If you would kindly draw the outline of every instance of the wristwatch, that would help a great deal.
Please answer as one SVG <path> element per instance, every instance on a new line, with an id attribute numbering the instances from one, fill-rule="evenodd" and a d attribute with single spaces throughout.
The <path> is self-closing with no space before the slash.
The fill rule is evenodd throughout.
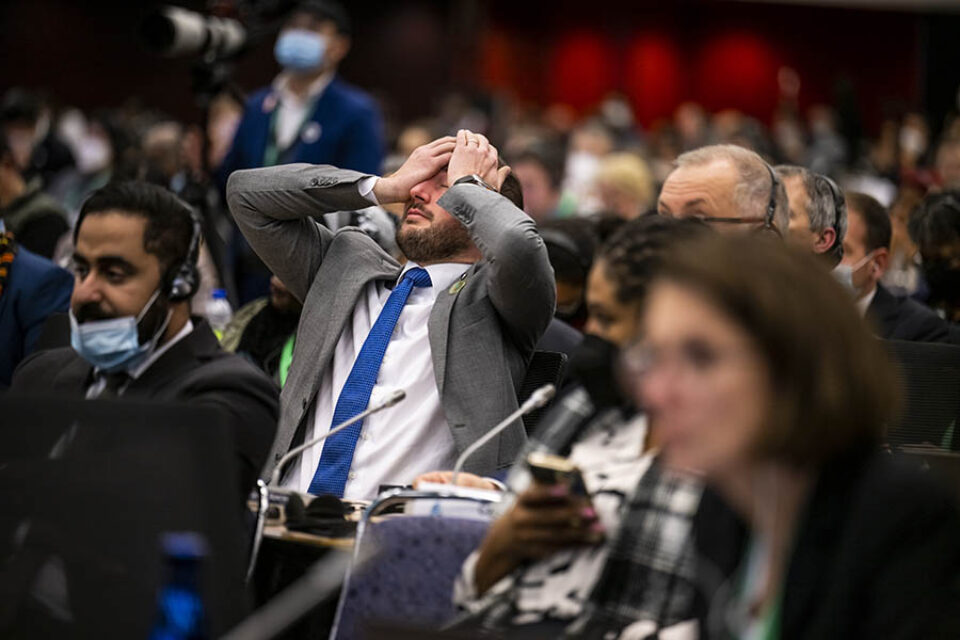
<path id="1" fill-rule="evenodd" d="M 454 182 L 454 186 L 467 183 L 476 185 L 485 188 L 494 192 L 498 192 L 497 189 L 485 181 L 477 174 L 472 174 L 460 178 Z"/>

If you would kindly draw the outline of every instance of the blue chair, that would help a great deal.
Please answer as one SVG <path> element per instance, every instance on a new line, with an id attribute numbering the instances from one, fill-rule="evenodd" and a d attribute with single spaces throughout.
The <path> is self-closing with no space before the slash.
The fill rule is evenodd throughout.
<path id="1" fill-rule="evenodd" d="M 463 500 L 490 506 L 493 501 L 459 495 L 399 490 L 383 497 L 370 506 L 358 527 L 354 559 L 344 584 L 330 640 L 350 640 L 363 637 L 364 622 L 391 623 L 437 629 L 452 620 L 457 613 L 452 601 L 453 584 L 466 557 L 479 546 L 491 521 L 455 517 L 408 515 L 380 515 L 392 507 L 419 500 Z"/>

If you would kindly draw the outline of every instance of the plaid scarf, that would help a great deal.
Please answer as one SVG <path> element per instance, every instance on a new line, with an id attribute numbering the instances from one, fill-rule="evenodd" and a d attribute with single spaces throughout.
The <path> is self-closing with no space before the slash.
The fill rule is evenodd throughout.
<path id="1" fill-rule="evenodd" d="M 17 246 L 14 240 L 13 234 L 9 232 L 0 232 L 0 296 L 2 296 L 8 280 L 11 267 L 17 252 Z"/>
<path id="2" fill-rule="evenodd" d="M 640 480 L 635 492 L 626 508 L 617 537 L 583 614 L 565 630 L 567 635 L 579 638 L 605 638 L 612 631 L 618 632 L 638 620 L 653 620 L 661 629 L 695 617 L 696 590 L 694 586 L 695 568 L 691 532 L 693 519 L 699 503 L 702 488 L 695 481 L 665 470 L 657 458 Z"/>

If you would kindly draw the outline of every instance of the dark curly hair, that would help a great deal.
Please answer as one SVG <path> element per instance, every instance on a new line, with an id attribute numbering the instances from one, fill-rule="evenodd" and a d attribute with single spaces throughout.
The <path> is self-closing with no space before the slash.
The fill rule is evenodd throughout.
<path id="1" fill-rule="evenodd" d="M 694 239 L 713 232 L 703 222 L 691 218 L 681 219 L 657 215 L 649 215 L 624 223 L 601 247 L 596 258 L 603 261 L 609 278 L 616 283 L 616 297 L 620 303 L 639 303 L 645 298 L 649 284 L 662 265 L 666 253 L 679 242 Z"/>

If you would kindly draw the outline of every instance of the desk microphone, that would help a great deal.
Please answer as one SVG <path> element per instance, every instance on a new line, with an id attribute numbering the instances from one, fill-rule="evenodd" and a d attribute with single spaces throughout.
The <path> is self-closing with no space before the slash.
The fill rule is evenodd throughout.
<path id="1" fill-rule="evenodd" d="M 395 405 L 405 399 L 406 395 L 405 390 L 395 390 L 382 401 L 338 425 L 322 435 L 292 449 L 279 460 L 271 475 L 269 487 L 274 489 L 278 485 L 281 472 L 286 465 L 304 451 L 323 441 L 331 436 L 377 412 Z"/>
<path id="2" fill-rule="evenodd" d="M 480 448 L 519 418 L 543 406 L 552 399 L 556 391 L 555 385 L 547 384 L 535 390 L 527 400 L 515 411 L 464 450 L 457 460 L 453 470 L 451 484 L 456 487 L 459 474 L 467 459 Z"/>

